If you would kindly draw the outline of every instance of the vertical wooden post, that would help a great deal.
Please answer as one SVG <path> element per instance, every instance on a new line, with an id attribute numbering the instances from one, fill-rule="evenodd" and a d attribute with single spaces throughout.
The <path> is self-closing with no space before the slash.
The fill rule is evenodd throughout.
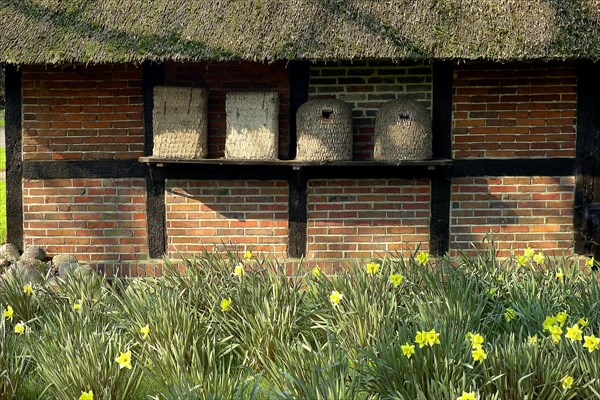
<path id="1" fill-rule="evenodd" d="M 433 65 L 433 85 L 432 118 L 433 140 L 432 146 L 433 152 L 433 158 L 443 158 L 448 159 L 452 158 L 451 142 L 452 122 L 452 98 L 453 66 L 451 61 L 436 61 Z M 431 180 L 430 236 L 430 253 L 437 256 L 444 255 L 449 249 L 451 188 L 451 177 L 447 169 L 439 169 Z"/>
<path id="2" fill-rule="evenodd" d="M 14 244 L 18 249 L 23 249 L 23 221 L 22 156 L 22 77 L 21 70 L 15 65 L 7 65 L 5 73 L 6 104 L 5 121 L 6 157 L 6 204 L 7 226 L 7 242 Z"/>
<path id="3" fill-rule="evenodd" d="M 296 61 L 290 61 L 288 68 L 289 78 L 289 99 L 290 103 L 289 108 L 289 160 L 295 159 L 296 155 L 297 136 L 296 113 L 299 107 L 308 100 L 308 96 L 310 72 L 310 66 L 308 62 Z"/>
<path id="4" fill-rule="evenodd" d="M 166 225 L 165 184 L 165 178 L 163 172 L 154 166 L 146 165 L 146 197 L 147 231 L 149 253 L 149 257 L 154 258 L 158 258 L 164 256 L 167 250 Z M 144 108 L 144 134 L 145 138 L 144 149 L 145 156 L 152 156 L 153 144 L 153 116 L 154 98 L 153 96 L 154 86 L 164 84 L 164 65 L 148 62 L 144 62 L 143 66 L 142 77 Z"/>

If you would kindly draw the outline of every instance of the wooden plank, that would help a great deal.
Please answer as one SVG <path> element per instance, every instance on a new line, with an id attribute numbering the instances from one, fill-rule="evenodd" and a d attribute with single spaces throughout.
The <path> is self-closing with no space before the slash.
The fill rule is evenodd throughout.
<path id="1" fill-rule="evenodd" d="M 301 171 L 293 171 L 289 179 L 288 230 L 288 257 L 295 258 L 300 258 L 306 256 L 307 236 L 307 180 Z"/>
<path id="2" fill-rule="evenodd" d="M 452 121 L 453 70 L 453 65 L 451 61 L 436 61 L 433 65 L 432 123 L 433 135 L 432 149 L 434 158 L 448 159 L 452 157 L 451 141 Z M 441 169 L 439 173 L 432 176 L 430 182 L 431 191 L 430 212 L 430 251 L 432 255 L 441 256 L 449 251 L 450 227 L 451 179 L 448 169 Z"/>
<path id="3" fill-rule="evenodd" d="M 153 165 L 147 165 L 145 169 L 146 183 L 146 201 L 147 223 L 147 231 L 149 254 L 149 258 L 159 258 L 164 256 L 167 251 L 166 222 L 165 187 L 165 175 L 160 169 Z M 151 157 L 153 149 L 153 117 L 154 99 L 153 94 L 155 86 L 164 84 L 165 71 L 164 64 L 158 64 L 150 62 L 143 62 L 142 80 L 144 107 L 144 135 L 145 139 L 144 148 L 144 154 Z"/>
<path id="4" fill-rule="evenodd" d="M 470 177 L 493 176 L 573 176 L 575 170 L 576 158 L 546 158 L 534 159 L 514 158 L 512 159 L 454 159 L 451 169 L 453 177 Z"/>
<path id="5" fill-rule="evenodd" d="M 23 221 L 22 160 L 22 96 L 21 98 L 22 76 L 21 71 L 16 65 L 7 65 L 5 71 L 6 108 L 5 113 L 6 167 L 6 190 L 7 240 L 21 250 L 23 247 Z"/>
<path id="6" fill-rule="evenodd" d="M 289 152 L 288 156 L 291 161 L 296 157 L 297 143 L 297 137 L 296 114 L 299 107 L 308 100 L 310 69 L 310 65 L 308 61 L 290 61 L 288 68 L 289 90 Z"/>
<path id="7" fill-rule="evenodd" d="M 136 160 L 70 160 L 68 161 L 23 161 L 23 178 L 31 180 L 44 179 L 84 179 L 91 178 L 108 179 L 131 178 L 141 178 L 146 176 L 146 166 Z"/>
<path id="8" fill-rule="evenodd" d="M 594 243 L 600 243 L 597 231 L 592 225 L 593 217 L 588 214 L 590 204 L 600 202 L 600 115 L 598 111 L 600 104 L 600 64 L 588 61 L 580 61 L 577 66 L 577 124 L 575 178 L 574 213 L 573 223 L 574 237 L 574 251 L 579 254 L 594 254 L 599 257 L 600 246 Z"/>

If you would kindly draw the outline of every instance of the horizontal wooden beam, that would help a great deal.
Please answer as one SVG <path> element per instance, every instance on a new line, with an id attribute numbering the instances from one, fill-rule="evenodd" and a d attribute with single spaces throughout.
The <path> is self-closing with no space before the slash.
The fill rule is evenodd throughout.
<path id="1" fill-rule="evenodd" d="M 84 161 L 23 161 L 23 178 L 28 180 L 49 179 L 78 179 L 95 178 L 99 179 L 122 178 L 142 178 L 146 176 L 146 166 L 136 160 L 88 160 Z"/>
<path id="2" fill-rule="evenodd" d="M 454 177 L 469 177 L 492 176 L 573 176 L 575 173 L 576 158 L 552 158 L 534 159 L 514 158 L 512 159 L 456 159 L 452 161 L 451 174 Z"/>

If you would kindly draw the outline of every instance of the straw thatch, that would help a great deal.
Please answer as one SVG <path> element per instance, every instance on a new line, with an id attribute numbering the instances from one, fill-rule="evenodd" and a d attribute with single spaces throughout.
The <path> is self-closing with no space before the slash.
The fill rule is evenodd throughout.
<path id="1" fill-rule="evenodd" d="M 154 60 L 250 60 L 265 61 L 298 59 L 323 60 L 365 58 L 388 59 L 480 59 L 504 60 L 527 59 L 600 58 L 600 0 L 265 0 L 0 0 L 0 63 L 54 63 L 75 62 L 94 63 Z"/>

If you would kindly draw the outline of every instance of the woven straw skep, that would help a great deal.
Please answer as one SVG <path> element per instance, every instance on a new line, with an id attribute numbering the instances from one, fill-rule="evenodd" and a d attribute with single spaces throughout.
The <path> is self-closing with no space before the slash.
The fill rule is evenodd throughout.
<path id="1" fill-rule="evenodd" d="M 195 159 L 207 157 L 207 90 L 199 88 L 155 86 L 154 91 L 153 130 L 154 147 L 153 155 L 157 157 L 168 158 Z"/>
<path id="2" fill-rule="evenodd" d="M 279 97 L 277 92 L 229 92 L 226 98 L 226 133 L 225 158 L 230 159 L 263 160 L 277 159 L 278 151 L 278 141 L 279 131 L 278 127 L 279 107 Z"/>
<path id="3" fill-rule="evenodd" d="M 303 161 L 316 161 L 320 162 L 333 161 L 348 161 L 352 159 L 352 143 L 353 139 L 352 126 L 352 111 L 350 105 L 340 100 L 328 99 L 309 101 L 301 105 L 297 112 L 297 153 L 296 160 Z"/>
<path id="4" fill-rule="evenodd" d="M 430 113 L 426 108 L 414 100 L 406 98 L 389 101 L 382 106 L 376 117 L 374 155 L 374 160 L 423 160 L 430 159 L 432 155 L 432 133 Z"/>

